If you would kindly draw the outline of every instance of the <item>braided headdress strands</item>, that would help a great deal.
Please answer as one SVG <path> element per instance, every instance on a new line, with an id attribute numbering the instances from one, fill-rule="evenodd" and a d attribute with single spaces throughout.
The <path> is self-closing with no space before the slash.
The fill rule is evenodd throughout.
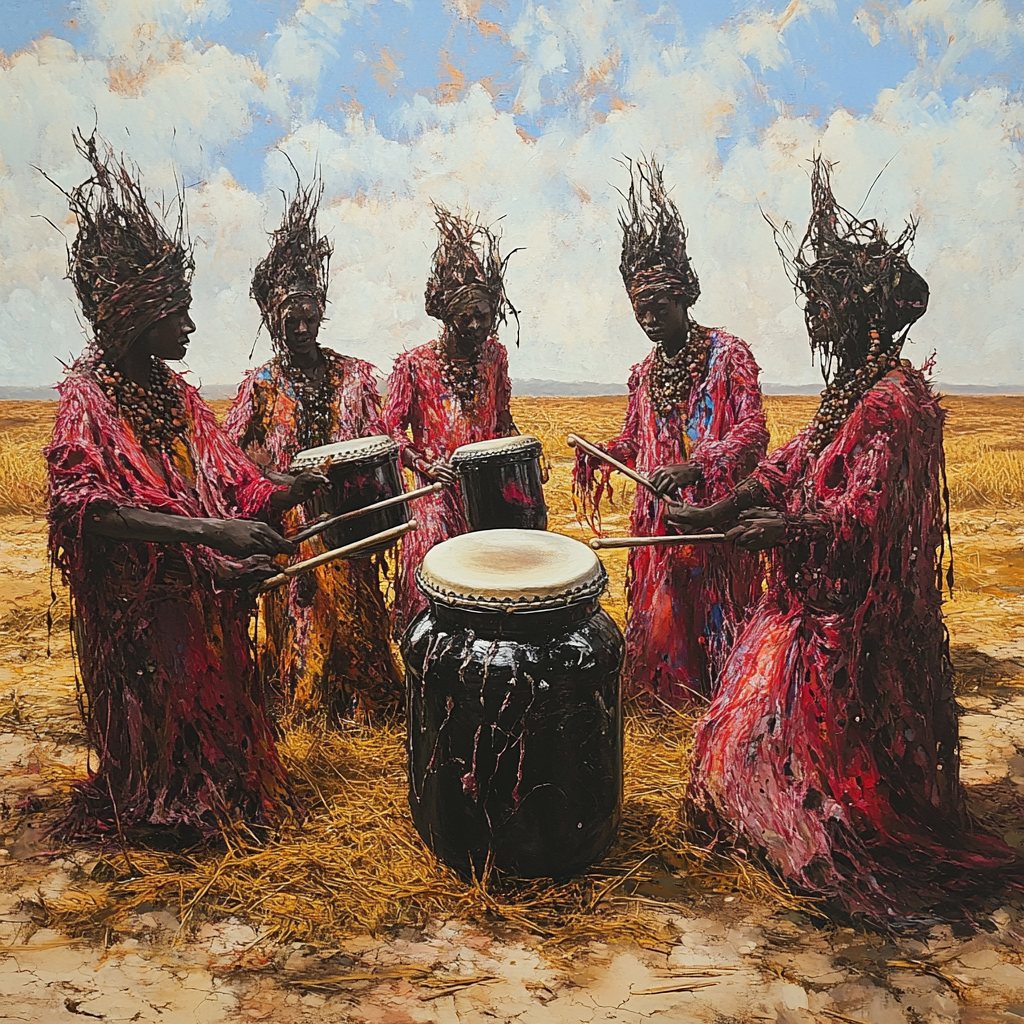
<path id="1" fill-rule="evenodd" d="M 663 180 L 663 167 L 652 159 L 627 160 L 631 179 L 625 207 L 618 212 L 622 236 L 620 271 L 631 300 L 648 291 L 672 294 L 682 299 L 687 308 L 691 307 L 700 295 L 699 280 L 689 261 L 686 250 L 686 230 L 676 205 L 668 196 Z"/>
<path id="2" fill-rule="evenodd" d="M 270 253 L 255 267 L 251 288 L 251 296 L 256 302 L 274 344 L 280 347 L 284 336 L 283 322 L 286 300 L 296 296 L 309 296 L 315 301 L 322 317 L 326 307 L 329 263 L 333 249 L 327 238 L 317 233 L 316 214 L 324 189 L 320 181 L 306 188 L 298 185 L 281 225 L 273 234 Z"/>
<path id="3" fill-rule="evenodd" d="M 804 297 L 804 311 L 813 353 L 818 355 L 826 387 L 813 422 L 811 449 L 819 452 L 832 438 L 860 398 L 890 370 L 900 366 L 900 353 L 910 327 L 926 311 L 929 295 L 928 283 L 909 265 L 907 254 L 914 240 L 917 222 L 910 220 L 894 244 L 887 241 L 884 226 L 873 219 L 862 221 L 838 204 L 831 189 L 831 164 L 815 155 L 811 175 L 812 211 L 808 228 L 799 246 L 788 256 L 780 243 L 781 232 L 772 224 L 776 242 L 798 295 Z"/>
<path id="4" fill-rule="evenodd" d="M 194 264 L 186 230 L 183 196 L 178 194 L 178 218 L 171 233 L 149 207 L 138 180 L 138 170 L 123 163 L 104 142 L 101 154 L 94 131 L 87 139 L 80 129 L 74 137 L 76 149 L 92 164 L 93 176 L 66 194 L 79 229 L 69 249 L 69 274 L 84 311 L 93 328 L 95 343 L 110 363 L 119 360 L 141 333 L 168 314 L 191 303 L 190 282 Z"/>
<path id="5" fill-rule="evenodd" d="M 504 275 L 509 258 L 519 249 L 514 250 L 502 260 L 499 248 L 500 237 L 476 219 L 458 216 L 435 202 L 434 209 L 439 240 L 433 256 L 425 293 L 425 308 L 428 315 L 444 322 L 481 299 L 486 299 L 495 310 L 495 323 L 504 323 L 509 313 L 516 319 L 517 327 L 516 345 L 519 345 L 519 312 L 508 299 L 504 285 Z"/>

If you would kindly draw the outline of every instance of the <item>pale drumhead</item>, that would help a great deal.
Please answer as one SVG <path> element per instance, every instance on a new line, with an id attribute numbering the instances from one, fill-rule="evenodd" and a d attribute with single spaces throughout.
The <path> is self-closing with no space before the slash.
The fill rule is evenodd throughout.
<path id="1" fill-rule="evenodd" d="M 316 468 L 328 463 L 332 465 L 357 462 L 376 457 L 397 455 L 399 450 L 396 442 L 388 435 L 374 435 L 330 444 L 300 451 L 293 459 L 290 468 L 293 471 Z"/>
<path id="2" fill-rule="evenodd" d="M 596 596 L 605 588 L 607 575 L 598 557 L 586 544 L 558 534 L 536 530 L 494 529 L 463 534 L 438 544 L 428 552 L 417 572 L 417 583 L 426 595 L 444 603 L 485 608 L 490 605 L 533 607 L 566 604 Z"/>
<path id="3" fill-rule="evenodd" d="M 542 447 L 538 439 L 530 435 L 518 435 L 516 436 L 490 439 L 461 446 L 454 451 L 450 461 L 454 465 L 464 462 L 468 462 L 499 457 L 506 454 L 527 453 L 540 455 Z"/>

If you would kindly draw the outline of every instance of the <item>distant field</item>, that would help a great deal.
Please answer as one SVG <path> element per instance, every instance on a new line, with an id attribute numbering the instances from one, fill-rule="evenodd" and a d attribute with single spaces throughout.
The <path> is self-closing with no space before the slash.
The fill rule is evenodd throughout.
<path id="1" fill-rule="evenodd" d="M 953 508 L 1024 507 L 1024 396 L 945 396 L 943 403 L 948 413 L 946 436 L 947 467 Z M 45 472 L 41 451 L 49 436 L 57 403 L 44 401 L 0 402 L 0 514 L 40 514 L 45 508 Z M 534 433 L 543 441 L 547 456 L 556 465 L 570 456 L 563 439 L 571 431 L 599 440 L 615 435 L 621 425 L 626 402 L 625 396 L 559 398 L 551 397 L 513 399 L 513 412 L 521 431 Z M 816 396 L 766 396 L 772 448 L 787 440 L 807 423 L 817 404 Z M 572 511 L 567 491 L 548 495 L 554 510 Z M 227 408 L 227 402 L 212 403 L 221 416 Z"/>

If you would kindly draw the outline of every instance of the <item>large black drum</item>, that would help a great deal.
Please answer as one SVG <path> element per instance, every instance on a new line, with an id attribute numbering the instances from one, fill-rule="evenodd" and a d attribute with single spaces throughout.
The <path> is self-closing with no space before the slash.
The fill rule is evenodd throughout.
<path id="1" fill-rule="evenodd" d="M 450 462 L 459 479 L 464 511 L 470 531 L 504 528 L 545 530 L 547 526 L 547 509 L 543 492 L 541 462 L 542 446 L 534 436 L 521 435 L 483 441 L 458 447 L 453 453 Z"/>
<path id="2" fill-rule="evenodd" d="M 437 856 L 464 877 L 481 874 L 490 857 L 495 867 L 520 876 L 562 878 L 577 874 L 602 857 L 612 843 L 620 817 L 623 776 L 623 729 L 619 679 L 624 650 L 622 634 L 598 602 L 608 575 L 588 546 L 558 534 L 525 530 L 492 530 L 460 535 L 431 548 L 417 572 L 417 582 L 430 604 L 412 623 L 402 641 L 407 691 L 409 804 L 419 834 Z"/>
<path id="3" fill-rule="evenodd" d="M 399 461 L 399 447 L 393 439 L 385 435 L 375 435 L 305 450 L 297 454 L 290 467 L 292 474 L 309 469 L 322 471 L 329 479 L 329 486 L 321 488 L 305 506 L 310 518 L 338 515 L 402 494 L 405 489 Z M 408 522 L 408 505 L 401 503 L 379 511 L 371 512 L 325 530 L 323 536 L 326 547 L 331 549 L 347 545 Z M 389 546 L 384 544 L 365 551 L 368 556 Z"/>

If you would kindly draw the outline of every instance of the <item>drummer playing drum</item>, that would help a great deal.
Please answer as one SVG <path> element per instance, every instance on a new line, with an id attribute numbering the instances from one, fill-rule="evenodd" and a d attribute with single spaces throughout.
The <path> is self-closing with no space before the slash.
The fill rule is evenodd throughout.
<path id="1" fill-rule="evenodd" d="M 415 586 L 414 573 L 428 550 L 438 542 L 466 532 L 467 526 L 449 459 L 459 446 L 517 433 L 509 408 L 511 393 L 506 350 L 494 333 L 508 312 L 516 313 L 505 295 L 497 237 L 483 225 L 435 206 L 439 239 L 425 293 L 426 312 L 444 323 L 440 338 L 397 356 L 389 381 L 384 417 L 388 431 L 402 447 L 402 463 L 417 474 L 417 485 L 438 480 L 450 486 L 417 504 L 416 515 L 420 530 L 404 539 L 399 560 L 392 622 L 395 635 L 400 635 L 427 603 Z"/>
<path id="2" fill-rule="evenodd" d="M 325 309 L 330 243 L 317 233 L 315 218 L 321 189 L 299 189 L 274 237 L 270 253 L 256 268 L 251 289 L 275 347 L 275 358 L 244 378 L 225 425 L 240 446 L 270 471 L 286 471 L 298 452 L 387 432 L 380 417 L 380 400 L 372 364 L 325 349 L 316 342 Z M 388 640 L 388 620 L 380 587 L 378 559 L 363 558 L 323 565 L 263 597 L 266 643 L 261 653 L 261 677 L 289 713 L 306 713 L 322 708 L 334 723 L 376 711 L 398 709 L 404 692 Z M 286 525 L 293 532 L 309 520 L 307 509 L 295 509 Z M 325 540 L 318 536 L 302 545 L 303 558 L 322 552 Z"/>

